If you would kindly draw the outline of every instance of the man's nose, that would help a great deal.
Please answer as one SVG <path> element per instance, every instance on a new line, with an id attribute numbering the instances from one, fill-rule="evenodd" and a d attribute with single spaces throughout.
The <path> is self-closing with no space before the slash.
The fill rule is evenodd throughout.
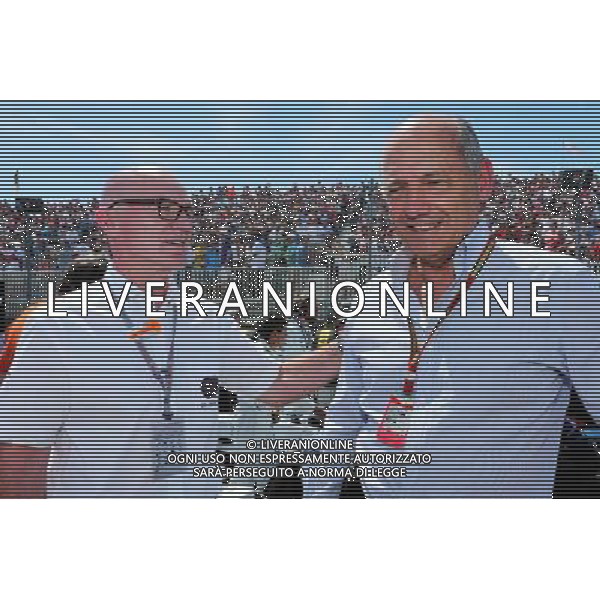
<path id="1" fill-rule="evenodd" d="M 415 220 L 426 216 L 432 211 L 433 205 L 431 199 L 426 194 L 420 193 L 416 188 L 408 188 L 402 200 L 395 209 L 395 212 L 402 218 L 409 220 Z"/>
<path id="2" fill-rule="evenodd" d="M 193 227 L 192 221 L 189 217 L 182 215 L 181 217 L 175 220 L 165 222 L 169 231 L 182 235 L 187 235 L 191 234 Z"/>
<path id="3" fill-rule="evenodd" d="M 423 201 L 412 203 L 414 204 L 408 204 L 403 208 L 402 213 L 402 217 L 409 221 L 418 220 L 425 217 L 429 216 L 431 212 L 431 206 L 427 202 L 423 200 Z"/>

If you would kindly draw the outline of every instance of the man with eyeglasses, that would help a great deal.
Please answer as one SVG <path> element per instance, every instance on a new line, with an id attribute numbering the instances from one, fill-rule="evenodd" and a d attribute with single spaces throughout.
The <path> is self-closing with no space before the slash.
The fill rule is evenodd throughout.
<path id="1" fill-rule="evenodd" d="M 219 436 L 217 402 L 202 393 L 203 382 L 214 379 L 248 403 L 270 390 L 278 390 L 273 403 L 298 399 L 336 374 L 336 351 L 330 352 L 331 362 L 315 367 L 313 355 L 279 366 L 260 346 L 246 338 L 232 318 L 215 316 L 216 308 L 203 302 L 206 317 L 178 317 L 178 292 L 173 275 L 185 265 L 192 234 L 193 207 L 186 192 L 174 176 L 159 170 L 146 169 L 120 172 L 108 181 L 96 216 L 108 243 L 111 259 L 102 282 L 88 285 L 88 315 L 80 316 L 81 292 L 77 291 L 56 299 L 56 311 L 70 314 L 49 318 L 45 304 L 32 305 L 10 329 L 0 363 L 0 379 L 6 374 L 0 389 L 0 497 L 111 497 L 218 496 L 223 479 L 216 474 L 193 478 L 193 466 L 168 463 L 169 452 L 192 452 L 201 455 L 199 465 L 213 466 Z M 157 315 L 148 319 L 144 290 L 149 281 L 162 284 L 153 294 L 162 298 L 150 307 Z M 108 289 L 116 300 L 130 290 L 119 317 L 114 317 L 107 305 Z"/>

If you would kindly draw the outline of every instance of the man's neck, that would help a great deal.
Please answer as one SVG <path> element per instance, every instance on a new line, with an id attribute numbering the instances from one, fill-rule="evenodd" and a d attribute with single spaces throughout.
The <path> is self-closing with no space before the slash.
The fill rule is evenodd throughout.
<path id="1" fill-rule="evenodd" d="M 145 294 L 147 282 L 165 282 L 164 288 L 152 288 L 157 295 L 162 295 L 166 297 L 169 285 L 169 280 L 172 274 L 168 272 L 145 269 L 140 269 L 138 266 L 134 267 L 120 263 L 115 263 L 114 267 L 120 275 L 132 283 L 132 285 Z"/>
<path id="2" fill-rule="evenodd" d="M 453 284 L 456 275 L 452 259 L 448 260 L 442 264 L 428 264 L 416 257 L 412 261 L 408 276 L 408 280 L 412 290 L 416 293 L 422 305 L 424 305 L 426 300 L 427 282 L 433 283 L 433 299 L 435 303 L 443 297 Z"/>

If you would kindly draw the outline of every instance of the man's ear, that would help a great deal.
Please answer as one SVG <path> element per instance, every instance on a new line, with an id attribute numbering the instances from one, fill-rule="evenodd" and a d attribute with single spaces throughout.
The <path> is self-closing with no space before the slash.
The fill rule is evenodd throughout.
<path id="1" fill-rule="evenodd" d="M 107 231 L 119 233 L 121 224 L 121 219 L 110 210 L 104 207 L 99 207 L 95 213 L 95 220 L 100 229 L 105 235 Z"/>
<path id="2" fill-rule="evenodd" d="M 482 206 L 484 206 L 488 201 L 492 194 L 494 185 L 494 175 L 493 166 L 490 159 L 484 158 L 481 163 L 479 179 L 479 193 Z"/>
<path id="3" fill-rule="evenodd" d="M 105 230 L 108 223 L 108 216 L 106 208 L 98 208 L 95 213 L 95 220 L 101 230 Z"/>

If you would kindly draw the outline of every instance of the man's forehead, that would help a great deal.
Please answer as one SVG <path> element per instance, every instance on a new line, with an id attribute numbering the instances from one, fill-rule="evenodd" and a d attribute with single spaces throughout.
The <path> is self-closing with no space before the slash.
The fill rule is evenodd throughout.
<path id="1" fill-rule="evenodd" d="M 166 198 L 184 200 L 188 198 L 186 190 L 172 174 L 163 172 L 143 171 L 126 171 L 117 174 L 108 181 L 104 190 L 103 197 L 107 199 L 147 199 Z"/>
<path id="2" fill-rule="evenodd" d="M 417 169 L 433 164 L 444 165 L 442 163 L 464 158 L 460 144 L 460 130 L 458 124 L 452 119 L 434 119 L 432 120 L 418 120 L 405 122 L 395 131 L 385 151 L 383 163 L 384 171 L 393 170 L 398 167 Z"/>
<path id="3" fill-rule="evenodd" d="M 382 170 L 385 177 L 422 176 L 456 172 L 458 165 L 465 161 L 460 153 L 451 151 L 445 152 L 399 152 L 390 156 L 384 161 Z"/>

